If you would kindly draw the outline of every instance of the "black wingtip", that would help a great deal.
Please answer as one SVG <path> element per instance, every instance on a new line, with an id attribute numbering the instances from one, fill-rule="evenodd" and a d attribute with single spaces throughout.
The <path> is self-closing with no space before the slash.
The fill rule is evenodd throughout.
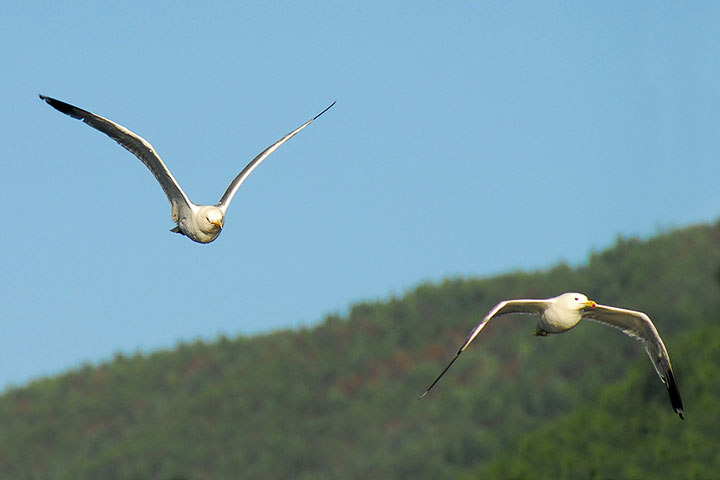
<path id="1" fill-rule="evenodd" d="M 677 384 L 674 377 L 674 375 L 671 370 L 667 376 L 667 380 L 666 384 L 668 391 L 672 407 L 682 420 L 685 420 L 683 404 Z"/>
<path id="2" fill-rule="evenodd" d="M 39 94 L 39 98 L 48 104 L 52 106 L 53 104 L 52 102 L 56 101 L 56 100 L 50 97 L 44 96 L 46 95 Z"/>
<path id="3" fill-rule="evenodd" d="M 422 399 L 439 381 L 443 376 L 450 368 L 459 357 L 463 350 L 461 348 L 455 356 L 440 374 L 430 386 L 426 390 L 418 399 Z"/>
<path id="4" fill-rule="evenodd" d="M 337 100 L 334 100 L 331 104 L 318 114 L 312 119 L 313 121 L 319 117 L 336 104 Z"/>
<path id="5" fill-rule="evenodd" d="M 39 97 L 52 107 L 64 114 L 71 115 L 75 111 L 80 109 L 71 105 L 56 99 L 39 94 Z"/>

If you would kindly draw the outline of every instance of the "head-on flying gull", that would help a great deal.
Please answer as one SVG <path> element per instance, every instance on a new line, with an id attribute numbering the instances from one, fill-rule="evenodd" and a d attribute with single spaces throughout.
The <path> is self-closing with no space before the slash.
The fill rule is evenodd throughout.
<path id="1" fill-rule="evenodd" d="M 640 341 L 648 354 L 657 373 L 667 388 L 673 409 L 684 420 L 683 405 L 671 366 L 669 357 L 661 338 L 651 320 L 645 313 L 609 306 L 600 305 L 579 293 L 566 293 L 556 297 L 547 299 L 522 299 L 501 301 L 489 313 L 470 333 L 468 337 L 449 364 L 423 394 L 421 398 L 427 394 L 446 372 L 492 318 L 508 314 L 534 314 L 539 316 L 535 335 L 540 336 L 563 333 L 577 325 L 583 317 L 621 330 L 626 334 Z"/>
<path id="2" fill-rule="evenodd" d="M 225 214 L 232 199 L 243 182 L 257 166 L 280 146 L 302 130 L 335 104 L 335 101 L 323 111 L 264 150 L 249 163 L 230 184 L 217 205 L 195 205 L 189 199 L 150 143 L 126 128 L 112 121 L 56 99 L 40 95 L 41 99 L 57 110 L 74 118 L 81 120 L 90 126 L 104 133 L 132 153 L 145 164 L 159 182 L 170 202 L 172 218 L 178 225 L 170 231 L 182 234 L 199 243 L 209 243 L 216 239 L 223 227 Z"/>

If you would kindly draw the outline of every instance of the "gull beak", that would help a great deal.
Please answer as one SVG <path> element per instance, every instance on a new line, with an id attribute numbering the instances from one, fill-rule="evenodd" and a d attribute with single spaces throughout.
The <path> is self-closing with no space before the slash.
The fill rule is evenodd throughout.
<path id="1" fill-rule="evenodd" d="M 588 301 L 584 303 L 585 307 L 596 307 L 597 303 L 595 301 L 589 300 Z"/>
<path id="2" fill-rule="evenodd" d="M 222 229 L 223 225 L 222 220 L 220 220 L 216 222 L 210 222 L 214 225 L 221 229 Z"/>

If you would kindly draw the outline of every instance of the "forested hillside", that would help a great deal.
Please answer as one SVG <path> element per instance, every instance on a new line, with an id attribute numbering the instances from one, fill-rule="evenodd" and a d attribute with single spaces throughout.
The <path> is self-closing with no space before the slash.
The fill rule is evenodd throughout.
<path id="1" fill-rule="evenodd" d="M 103 365 L 86 367 L 6 392 L 0 402 L 0 478 L 206 479 L 231 478 L 275 479 L 362 478 L 659 478 L 701 478 L 705 471 L 720 471 L 717 400 L 719 311 L 720 224 L 689 228 L 657 236 L 651 240 L 621 239 L 611 249 L 591 255 L 586 265 L 574 269 L 562 264 L 546 271 L 513 273 L 486 279 L 452 279 L 436 285 L 422 285 L 402 297 L 354 306 L 346 317 L 329 316 L 317 327 L 253 337 L 193 343 L 150 355 L 118 356 Z M 418 396 L 444 367 L 472 327 L 502 298 L 545 297 L 571 290 L 583 291 L 598 302 L 645 310 L 654 320 L 669 351 L 684 400 L 686 422 L 673 414 L 666 392 L 640 345 L 617 331 L 588 322 L 561 336 L 533 337 L 534 321 L 526 317 L 505 317 L 492 322 L 429 395 L 418 401 Z"/>
<path id="2" fill-rule="evenodd" d="M 518 443 L 518 447 L 487 469 L 482 469 L 470 478 L 574 480 L 579 479 L 650 479 L 669 478 L 702 480 L 717 478 L 720 471 L 720 361 L 720 325 L 708 325 L 678 339 L 674 353 L 686 374 L 682 387 L 687 407 L 694 414 L 684 422 L 680 422 L 668 415 L 664 405 L 654 401 L 656 385 L 654 380 L 641 365 L 633 368 L 625 381 L 604 390 L 601 396 L 591 399 L 575 413 L 525 436 Z"/>

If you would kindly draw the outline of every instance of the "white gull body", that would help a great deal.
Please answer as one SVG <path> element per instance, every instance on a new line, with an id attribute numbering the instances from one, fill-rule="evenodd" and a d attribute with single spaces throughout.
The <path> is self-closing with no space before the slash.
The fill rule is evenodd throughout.
<path id="1" fill-rule="evenodd" d="M 177 224 L 171 231 L 182 234 L 199 243 L 210 243 L 218 237 L 224 224 L 224 218 L 230 203 L 237 191 L 245 180 L 259 164 L 280 146 L 302 130 L 335 104 L 334 102 L 313 118 L 268 147 L 252 160 L 231 182 L 217 205 L 197 205 L 192 203 L 163 161 L 148 141 L 124 127 L 110 120 L 56 99 L 41 95 L 41 99 L 57 110 L 83 122 L 107 135 L 142 161 L 157 179 L 171 204 L 171 216 Z"/>
<path id="2" fill-rule="evenodd" d="M 617 328 L 642 343 L 659 377 L 666 386 L 674 411 L 684 420 L 684 413 L 682 401 L 670 362 L 669 356 L 660 336 L 650 318 L 644 313 L 610 306 L 600 305 L 580 293 L 571 292 L 547 299 L 528 299 L 506 300 L 496 305 L 470 333 L 467 339 L 447 366 L 420 397 L 424 397 L 434 386 L 492 318 L 509 314 L 533 314 L 539 316 L 535 335 L 540 336 L 563 333 L 573 328 L 584 318 Z"/>

